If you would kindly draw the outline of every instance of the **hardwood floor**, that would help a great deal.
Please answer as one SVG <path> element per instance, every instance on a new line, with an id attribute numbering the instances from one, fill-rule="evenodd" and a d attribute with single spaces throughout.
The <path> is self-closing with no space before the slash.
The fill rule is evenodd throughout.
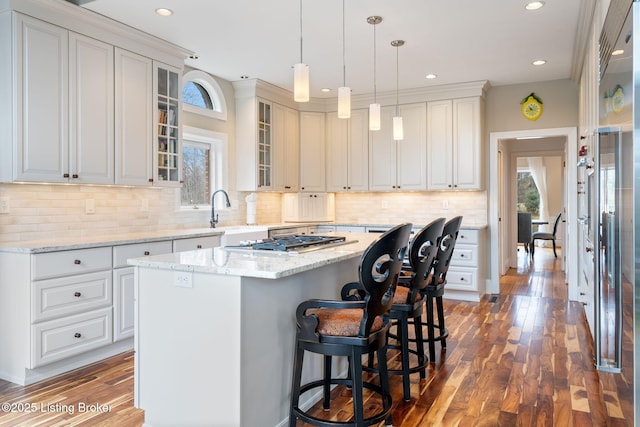
<path id="1" fill-rule="evenodd" d="M 445 313 L 450 334 L 445 351 L 440 352 L 427 371 L 427 379 L 420 381 L 418 375 L 412 375 L 411 402 L 403 402 L 400 376 L 392 376 L 391 382 L 394 401 L 393 418 L 395 426 L 633 426 L 632 346 L 625 342 L 623 374 L 609 374 L 595 371 L 590 334 L 579 303 L 568 301 L 564 275 L 550 249 L 537 249 L 533 263 L 521 252 L 517 269 L 512 269 L 501 281 L 500 296 L 487 295 L 480 303 L 445 301 Z M 0 380 L 0 403 L 7 403 L 20 410 L 27 404 L 34 405 L 32 413 L 0 411 L 0 426 L 142 426 L 143 412 L 133 407 L 133 353 L 126 353 L 82 369 L 24 388 Z M 350 391 L 341 386 L 333 390 L 334 401 L 330 412 L 315 408 L 319 416 L 343 420 L 349 418 L 351 412 Z M 79 412 L 80 403 L 101 405 L 93 411 Z M 369 397 L 366 410 L 375 411 L 380 407 L 374 398 Z M 398 365 L 397 357 L 392 356 L 391 365 Z"/>

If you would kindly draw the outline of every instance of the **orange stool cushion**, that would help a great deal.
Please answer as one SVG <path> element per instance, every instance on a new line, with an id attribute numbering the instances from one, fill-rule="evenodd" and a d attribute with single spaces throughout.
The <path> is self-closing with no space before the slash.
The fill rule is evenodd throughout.
<path id="1" fill-rule="evenodd" d="M 319 321 L 317 329 L 318 333 L 329 336 L 358 336 L 360 326 L 364 313 L 364 309 L 346 309 L 326 308 L 308 309 L 307 314 L 312 314 L 317 316 Z M 371 328 L 372 333 L 382 328 L 384 324 L 383 319 L 377 316 Z"/>
<path id="2" fill-rule="evenodd" d="M 398 286 L 397 285 L 396 290 L 394 295 L 393 304 L 406 304 L 408 296 L 410 289 L 404 286 Z M 420 301 L 418 300 L 422 299 L 422 296 L 419 291 L 415 297 L 415 301 Z"/>

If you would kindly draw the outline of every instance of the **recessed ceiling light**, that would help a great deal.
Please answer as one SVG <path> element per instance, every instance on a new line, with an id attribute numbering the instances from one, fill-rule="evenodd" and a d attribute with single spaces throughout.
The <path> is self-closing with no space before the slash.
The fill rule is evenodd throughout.
<path id="1" fill-rule="evenodd" d="M 545 3 L 542 1 L 532 1 L 528 3 L 527 3 L 525 7 L 526 10 L 537 10 L 543 7 Z"/>
<path id="2" fill-rule="evenodd" d="M 426 79 L 433 79 L 437 78 L 437 75 L 435 74 L 428 74 L 424 77 L 426 77 Z"/>
<path id="3" fill-rule="evenodd" d="M 322 87 L 321 92 L 331 92 L 332 89 L 330 88 L 323 88 Z"/>
<path id="4" fill-rule="evenodd" d="M 159 8 L 155 10 L 156 14 L 163 16 L 171 16 L 173 13 L 173 11 L 169 9 L 165 8 Z"/>
<path id="5" fill-rule="evenodd" d="M 624 51 L 623 49 L 617 49 L 619 50 L 614 50 L 611 54 L 615 56 L 620 55 L 621 55 L 625 52 Z"/>
<path id="6" fill-rule="evenodd" d="M 532 64 L 538 66 L 546 64 L 548 62 L 545 60 L 536 60 L 532 62 Z"/>

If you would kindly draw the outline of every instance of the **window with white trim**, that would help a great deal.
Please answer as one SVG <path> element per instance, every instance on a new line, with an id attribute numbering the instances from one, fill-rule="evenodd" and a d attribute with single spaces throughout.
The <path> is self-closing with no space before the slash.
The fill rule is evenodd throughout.
<path id="1" fill-rule="evenodd" d="M 208 74 L 199 70 L 193 70 L 183 74 L 182 103 L 183 110 L 192 113 L 223 120 L 227 120 L 227 107 L 225 98 L 221 88 L 214 78 Z"/>
<path id="2" fill-rule="evenodd" d="M 226 149 L 227 135 L 225 134 L 187 126 L 183 126 L 182 168 L 183 184 L 180 193 L 180 207 L 185 208 L 194 208 L 210 206 L 210 197 L 215 188 L 223 188 L 226 183 Z"/>

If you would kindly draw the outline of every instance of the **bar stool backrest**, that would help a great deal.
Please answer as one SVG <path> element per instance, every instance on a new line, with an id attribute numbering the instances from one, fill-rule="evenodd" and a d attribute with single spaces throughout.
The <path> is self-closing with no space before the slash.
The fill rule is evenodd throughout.
<path id="1" fill-rule="evenodd" d="M 439 244 L 438 253 L 434 262 L 433 272 L 431 285 L 436 287 L 440 284 L 446 283 L 446 276 L 452 256 L 462 220 L 463 216 L 457 216 L 448 221 L 445 225 Z"/>

